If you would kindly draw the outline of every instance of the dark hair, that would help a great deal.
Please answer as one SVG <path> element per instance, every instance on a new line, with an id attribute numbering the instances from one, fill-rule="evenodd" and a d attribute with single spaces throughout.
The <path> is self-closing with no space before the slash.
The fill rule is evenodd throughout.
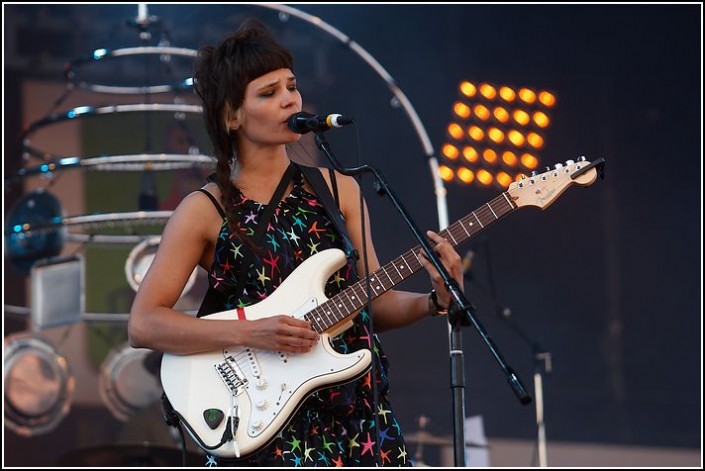
<path id="1" fill-rule="evenodd" d="M 231 181 L 231 162 L 236 156 L 236 146 L 235 133 L 225 127 L 225 110 L 237 111 L 242 105 L 247 85 L 253 80 L 272 71 L 284 68 L 293 69 L 293 59 L 291 53 L 278 42 L 266 26 L 257 19 L 251 18 L 246 20 L 234 34 L 223 39 L 216 47 L 206 46 L 200 49 L 195 67 L 195 90 L 202 100 L 205 124 L 214 148 L 217 164 L 215 180 L 221 191 L 223 204 L 231 231 L 234 235 L 239 236 L 232 216 L 234 191 Z"/>

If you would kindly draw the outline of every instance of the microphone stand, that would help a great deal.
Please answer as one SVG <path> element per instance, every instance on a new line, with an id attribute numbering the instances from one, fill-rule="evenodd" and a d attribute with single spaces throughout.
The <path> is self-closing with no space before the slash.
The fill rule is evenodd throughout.
<path id="1" fill-rule="evenodd" d="M 545 350 L 539 342 L 530 338 L 526 331 L 517 325 L 511 318 L 512 311 L 499 298 L 494 280 L 489 247 L 487 239 L 483 239 L 486 255 L 488 279 L 490 287 L 491 296 L 495 304 L 498 316 L 505 321 L 516 334 L 530 346 L 534 360 L 534 393 L 536 400 L 537 445 L 539 467 L 547 467 L 546 436 L 544 419 L 543 396 L 543 384 L 542 371 L 549 375 L 552 372 L 551 353 Z"/>
<path id="2" fill-rule="evenodd" d="M 531 398 L 517 374 L 507 364 L 491 338 L 477 319 L 475 307 L 469 302 L 455 280 L 451 277 L 432 248 L 428 239 L 420 231 L 392 190 L 380 172 L 376 168 L 366 165 L 353 168 L 344 168 L 339 164 L 322 132 L 317 132 L 315 139 L 317 146 L 326 156 L 337 171 L 345 175 L 352 176 L 370 172 L 376 179 L 376 189 L 381 196 L 388 195 L 393 204 L 413 233 L 431 262 L 438 271 L 446 288 L 451 294 L 453 307 L 447 317 L 452 329 L 450 338 L 451 386 L 452 393 L 455 467 L 465 467 L 465 447 L 464 428 L 465 416 L 464 395 L 465 385 L 461 327 L 473 324 L 504 372 L 510 386 L 523 405 L 531 402 Z"/>

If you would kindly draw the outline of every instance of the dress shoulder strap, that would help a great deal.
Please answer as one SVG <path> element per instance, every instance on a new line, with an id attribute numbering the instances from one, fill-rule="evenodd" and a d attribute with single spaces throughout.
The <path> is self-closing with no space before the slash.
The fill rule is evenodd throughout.
<path id="1" fill-rule="evenodd" d="M 223 219 L 225 219 L 226 216 L 224 211 L 220 204 L 217 200 L 211 193 L 206 190 L 202 188 L 195 190 L 201 192 L 204 194 L 209 198 L 216 208 Z"/>

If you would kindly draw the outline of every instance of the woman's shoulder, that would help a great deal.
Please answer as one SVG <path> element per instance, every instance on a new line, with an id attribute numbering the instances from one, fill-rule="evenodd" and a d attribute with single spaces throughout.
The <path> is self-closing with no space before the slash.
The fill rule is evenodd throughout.
<path id="1" fill-rule="evenodd" d="M 198 214 L 202 216 L 217 211 L 219 215 L 223 213 L 221 203 L 221 191 L 216 183 L 210 182 L 201 188 L 189 193 L 182 201 L 177 208 L 175 212 L 181 212 L 191 214 Z M 208 213 L 208 207 L 213 208 Z"/>

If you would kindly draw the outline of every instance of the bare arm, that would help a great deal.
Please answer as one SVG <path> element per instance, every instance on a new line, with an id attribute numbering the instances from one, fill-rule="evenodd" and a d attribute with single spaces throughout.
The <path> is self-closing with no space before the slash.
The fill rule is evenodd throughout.
<path id="1" fill-rule="evenodd" d="M 428 301 L 429 293 L 418 293 L 396 290 L 390 290 L 373 301 L 375 327 L 379 332 L 409 325 L 429 316 Z M 345 217 L 346 227 L 357 250 L 362 254 L 362 229 L 360 215 L 359 195 L 360 189 L 357 183 L 353 178 L 336 174 L 340 194 L 341 208 Z M 446 269 L 463 289 L 462 262 L 461 258 L 452 245 L 430 230 L 427 234 Z M 419 254 L 422 264 L 429 274 L 434 288 L 437 292 L 439 304 L 443 306 L 448 306 L 451 298 L 444 286 L 441 278 L 437 271 L 427 259 L 424 254 Z M 370 223 L 367 210 L 365 208 L 365 235 L 369 269 L 371 273 L 377 270 L 380 266 L 373 244 Z M 362 256 L 357 267 L 359 274 L 364 273 Z"/>
<path id="2" fill-rule="evenodd" d="M 132 307 L 128 327 L 130 343 L 133 347 L 143 347 L 166 352 L 186 354 L 219 349 L 229 346 L 245 345 L 257 348 L 295 352 L 308 351 L 318 339 L 318 334 L 312 330 L 307 322 L 280 315 L 254 321 L 240 320 L 217 320 L 199 319 L 173 309 L 191 273 L 196 265 L 208 266 L 213 257 L 214 246 L 222 220 L 210 201 L 202 193 L 193 193 L 185 198 L 175 211 L 166 226 L 155 258 L 140 287 Z"/>

